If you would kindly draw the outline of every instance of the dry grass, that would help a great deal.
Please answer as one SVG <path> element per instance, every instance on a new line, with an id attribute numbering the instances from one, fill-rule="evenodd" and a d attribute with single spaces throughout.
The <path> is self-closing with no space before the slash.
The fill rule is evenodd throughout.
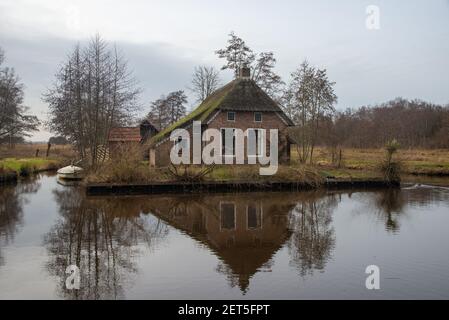
<path id="1" fill-rule="evenodd" d="M 449 175 L 449 150 L 445 149 L 424 150 L 422 149 L 399 149 L 395 157 L 402 163 L 402 173 L 407 174 L 448 175 Z M 343 165 L 341 170 L 358 175 L 355 171 L 364 171 L 369 174 L 374 173 L 378 170 L 378 166 L 385 158 L 385 149 L 355 149 L 345 148 L 342 153 L 343 155 Z M 315 153 L 313 161 L 319 168 L 332 170 L 337 169 L 332 166 L 331 159 L 331 152 L 325 148 L 318 148 Z M 295 162 L 298 159 L 295 148 L 292 148 L 292 158 Z"/>
<path id="2" fill-rule="evenodd" d="M 222 165 L 216 167 L 207 177 L 208 180 L 235 181 L 254 181 L 258 182 L 269 181 L 294 181 L 301 182 L 313 185 L 320 185 L 324 180 L 323 175 L 313 167 L 309 166 L 290 166 L 280 165 L 276 174 L 265 176 L 259 174 L 259 166 L 255 165 Z"/>
<path id="3" fill-rule="evenodd" d="M 56 145 L 52 146 L 48 157 L 46 157 L 47 144 L 17 144 L 14 148 L 10 148 L 6 145 L 0 145 L 0 174 L 7 174 L 12 172 L 24 177 L 36 172 L 46 170 L 56 170 L 57 168 L 67 164 L 76 157 L 72 147 L 68 145 L 64 146 Z M 36 158 L 36 150 L 39 149 L 38 155 Z"/>
<path id="4" fill-rule="evenodd" d="M 264 176 L 260 175 L 258 166 L 252 165 L 218 165 L 211 168 L 198 165 L 183 166 L 178 168 L 178 174 L 173 174 L 173 169 L 167 167 L 163 168 L 155 168 L 149 167 L 147 162 L 139 161 L 138 158 L 130 157 L 129 152 L 127 157 L 107 162 L 100 168 L 89 173 L 86 182 L 89 183 L 134 183 L 188 181 L 189 182 L 214 181 L 258 182 L 262 183 L 268 181 L 292 181 L 304 183 L 313 186 L 318 186 L 324 181 L 324 177 L 321 172 L 312 167 L 306 166 L 279 166 L 277 173 L 271 176 Z"/>
<path id="5" fill-rule="evenodd" d="M 7 158 L 18 158 L 23 159 L 36 157 L 36 150 L 39 150 L 39 158 L 46 158 L 47 144 L 34 144 L 28 143 L 26 144 L 17 144 L 13 149 L 9 149 L 7 145 L 0 145 L 0 159 Z M 76 153 L 73 149 L 71 145 L 52 145 L 50 151 L 48 159 L 57 160 L 76 159 Z"/>
<path id="6" fill-rule="evenodd" d="M 154 181 L 162 181 L 168 179 L 168 173 L 166 169 L 150 168 L 147 161 L 142 161 L 142 151 L 138 146 L 130 145 L 125 145 L 118 149 L 114 150 L 114 156 L 103 164 L 91 170 L 86 177 L 86 183 L 142 183 Z"/>
<path id="7" fill-rule="evenodd" d="M 381 179 L 386 177 L 380 168 L 380 164 L 385 160 L 385 149 L 344 149 L 342 166 L 338 168 L 332 165 L 331 152 L 325 148 L 316 149 L 314 159 L 314 165 L 298 165 L 295 148 L 292 148 L 292 164 L 288 166 L 280 165 L 276 174 L 272 176 L 260 176 L 258 165 L 216 165 L 213 170 L 204 175 L 200 174 L 204 171 L 205 166 L 188 166 L 186 175 L 180 168 L 182 179 L 177 178 L 168 168 L 150 168 L 147 162 L 142 161 L 139 154 L 140 150 L 122 150 L 121 155 L 119 151 L 114 158 L 96 171 L 90 173 L 87 179 L 87 183 L 131 183 L 162 182 L 186 180 L 201 175 L 201 181 L 249 181 L 253 182 L 276 181 L 292 181 L 301 182 L 316 186 L 320 185 L 325 178 L 346 179 Z M 403 174 L 419 174 L 440 175 L 449 174 L 449 150 L 400 150 L 395 155 L 395 159 L 400 161 Z"/>

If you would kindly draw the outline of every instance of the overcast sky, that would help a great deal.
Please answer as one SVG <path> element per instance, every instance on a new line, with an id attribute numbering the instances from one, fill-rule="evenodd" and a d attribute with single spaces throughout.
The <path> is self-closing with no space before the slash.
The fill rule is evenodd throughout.
<path id="1" fill-rule="evenodd" d="M 287 82 L 291 72 L 306 58 L 314 65 L 327 68 L 330 79 L 336 82 L 335 89 L 339 99 L 337 108 L 357 107 L 386 101 L 396 97 L 417 98 L 440 104 L 449 104 L 449 0 L 413 1 L 374 1 L 348 0 L 344 1 L 252 0 L 227 1 L 203 0 L 126 0 L 84 0 L 80 1 L 56 0 L 0 0 L 0 45 L 6 52 L 6 65 L 14 67 L 25 85 L 25 103 L 42 120 L 46 119 L 47 107 L 41 100 L 41 96 L 51 84 L 59 65 L 77 42 L 85 42 L 98 32 L 108 41 L 121 48 L 143 90 L 141 98 L 144 113 L 148 112 L 149 102 L 168 92 L 188 87 L 194 66 L 202 64 L 220 67 L 222 63 L 214 54 L 215 50 L 224 47 L 229 31 L 234 30 L 255 51 L 273 51 L 278 60 L 277 71 Z M 380 10 L 380 28 L 374 30 L 366 28 L 366 7 L 375 4 Z M 51 134 L 43 130 L 33 136 L 32 141 L 46 140 Z M 231 73 L 227 71 L 222 74 L 224 83 L 231 78 Z"/>

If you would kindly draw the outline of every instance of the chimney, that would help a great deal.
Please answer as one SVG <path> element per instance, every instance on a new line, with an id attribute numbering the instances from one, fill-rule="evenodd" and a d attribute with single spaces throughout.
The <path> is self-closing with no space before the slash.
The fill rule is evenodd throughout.
<path id="1" fill-rule="evenodd" d="M 245 79 L 249 79 L 250 77 L 250 69 L 249 67 L 245 65 L 246 66 L 241 67 L 239 71 L 239 78 Z"/>

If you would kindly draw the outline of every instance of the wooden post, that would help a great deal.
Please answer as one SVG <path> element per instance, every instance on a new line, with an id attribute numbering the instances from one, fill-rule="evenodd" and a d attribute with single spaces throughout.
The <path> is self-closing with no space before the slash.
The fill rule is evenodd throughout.
<path id="1" fill-rule="evenodd" d="M 47 146 L 46 157 L 48 158 L 50 152 L 51 144 L 52 143 L 48 143 Z"/>
<path id="2" fill-rule="evenodd" d="M 38 157 L 39 155 L 39 149 L 36 149 L 35 157 Z"/>
<path id="3" fill-rule="evenodd" d="M 342 150 L 340 147 L 339 153 L 338 168 L 342 167 L 341 166 L 342 156 Z"/>

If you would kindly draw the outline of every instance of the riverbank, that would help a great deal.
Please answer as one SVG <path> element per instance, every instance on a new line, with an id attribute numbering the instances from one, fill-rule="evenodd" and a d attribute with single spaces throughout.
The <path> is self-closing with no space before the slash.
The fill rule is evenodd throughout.
<path id="1" fill-rule="evenodd" d="M 52 145 L 49 151 L 47 144 L 41 144 L 25 143 L 23 144 L 17 144 L 12 148 L 5 145 L 0 145 L 0 183 L 12 182 L 16 181 L 21 177 L 26 177 L 30 175 L 45 171 L 53 171 L 69 163 L 71 159 L 75 159 L 76 155 L 73 149 L 70 145 Z"/>
<path id="2" fill-rule="evenodd" d="M 260 176 L 258 166 L 238 165 L 228 166 L 222 165 L 209 168 L 202 166 L 192 166 L 165 168 L 149 168 L 147 163 L 131 162 L 122 160 L 113 162 L 97 171 L 90 174 L 86 180 L 87 191 L 124 194 L 179 192 L 206 192 L 251 191 L 305 190 L 323 187 L 345 188 L 352 185 L 364 188 L 365 186 L 388 187 L 392 184 L 385 181 L 380 165 L 385 158 L 385 150 L 379 149 L 343 149 L 339 165 L 332 163 L 329 150 L 325 148 L 317 148 L 312 165 L 298 164 L 297 155 L 293 150 L 291 164 L 279 166 L 277 173 L 271 176 Z M 449 150 L 402 150 L 394 157 L 400 164 L 402 177 L 416 176 L 423 177 L 449 177 Z"/>
<path id="3" fill-rule="evenodd" d="M 45 171 L 49 171 L 56 170 L 62 166 L 63 161 L 59 160 L 52 159 L 38 158 L 6 158 L 0 160 L 0 183 L 5 183 L 17 181 L 21 177 L 26 177 L 30 175 Z"/>
<path id="4" fill-rule="evenodd" d="M 347 180 L 327 179 L 319 186 L 317 186 L 302 182 L 286 181 L 268 181 L 261 183 L 250 181 L 206 181 L 194 183 L 184 182 L 157 182 L 142 184 L 90 184 L 86 185 L 86 192 L 89 196 L 112 195 L 135 195 L 158 194 L 208 193 L 249 192 L 278 191 L 304 191 L 322 188 L 329 189 L 367 189 L 390 188 L 396 188 L 400 186 L 399 182 L 391 183 L 381 179 L 361 180 Z"/>

